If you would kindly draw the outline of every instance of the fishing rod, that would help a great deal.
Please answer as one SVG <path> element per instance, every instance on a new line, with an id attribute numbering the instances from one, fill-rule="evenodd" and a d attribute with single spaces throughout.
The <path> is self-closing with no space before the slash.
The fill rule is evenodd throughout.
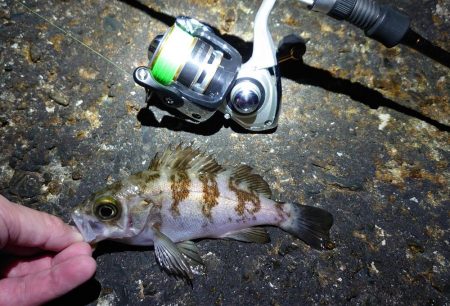
<path id="1" fill-rule="evenodd" d="M 324 13 L 338 20 L 344 20 L 364 30 L 367 37 L 372 38 L 380 42 L 389 48 L 398 44 L 409 30 L 411 21 L 409 16 L 403 13 L 391 5 L 380 5 L 376 2 L 371 0 L 300 0 L 298 1 L 306 5 L 308 9 L 318 12 Z"/>
<path id="2" fill-rule="evenodd" d="M 450 54 L 446 51 L 430 42 L 411 28 L 411 18 L 406 14 L 391 5 L 381 5 L 372 0 L 298 0 L 302 3 L 310 10 L 323 13 L 338 20 L 344 20 L 356 26 L 364 31 L 367 37 L 377 40 L 384 45 L 389 48 L 402 44 L 415 50 L 449 68 L 450 68 Z"/>

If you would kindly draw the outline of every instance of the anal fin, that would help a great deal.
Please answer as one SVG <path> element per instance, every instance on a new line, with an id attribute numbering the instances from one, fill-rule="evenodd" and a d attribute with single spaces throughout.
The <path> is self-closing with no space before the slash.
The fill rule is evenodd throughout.
<path id="1" fill-rule="evenodd" d="M 252 228 L 248 228 L 240 230 L 227 233 L 220 238 L 231 239 L 232 239 L 244 242 L 265 243 L 266 243 L 270 242 L 270 238 L 267 232 L 264 228 L 258 227 L 250 227 Z"/>

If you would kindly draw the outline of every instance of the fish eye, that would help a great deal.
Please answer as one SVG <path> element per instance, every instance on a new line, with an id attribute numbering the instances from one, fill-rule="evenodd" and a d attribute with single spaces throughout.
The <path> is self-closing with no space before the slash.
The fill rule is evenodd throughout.
<path id="1" fill-rule="evenodd" d="M 103 221 L 110 221 L 116 219 L 120 217 L 120 203 L 115 199 L 111 197 L 107 196 L 106 197 L 102 197 L 97 199 L 95 202 L 94 212 L 97 218 L 98 218 Z"/>

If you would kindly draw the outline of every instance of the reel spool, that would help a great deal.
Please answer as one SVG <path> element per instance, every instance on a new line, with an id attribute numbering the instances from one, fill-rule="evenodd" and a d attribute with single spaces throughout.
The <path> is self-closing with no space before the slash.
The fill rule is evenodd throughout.
<path id="1" fill-rule="evenodd" d="M 221 87 L 221 70 L 219 67 L 223 58 L 223 53 L 215 49 L 209 44 L 183 30 L 179 25 L 174 24 L 161 39 L 161 34 L 155 38 L 151 44 L 149 49 L 150 69 L 153 76 L 158 82 L 165 86 L 169 85 L 173 82 L 178 82 L 198 93 L 207 94 L 211 92 L 217 91 L 217 87 Z"/>

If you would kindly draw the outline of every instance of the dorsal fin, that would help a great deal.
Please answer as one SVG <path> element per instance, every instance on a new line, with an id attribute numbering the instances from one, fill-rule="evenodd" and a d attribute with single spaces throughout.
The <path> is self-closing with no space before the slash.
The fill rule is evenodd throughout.
<path id="1" fill-rule="evenodd" d="M 183 147 L 180 143 L 175 149 L 168 147 L 160 157 L 157 153 L 150 163 L 149 170 L 159 171 L 160 170 L 185 171 L 189 170 L 197 174 L 215 174 L 222 171 L 223 169 L 212 157 L 202 152 L 198 149 L 195 149 L 191 146 Z"/>
<path id="2" fill-rule="evenodd" d="M 272 194 L 269 186 L 267 183 L 260 175 L 253 173 L 253 169 L 247 165 L 240 165 L 231 170 L 231 179 L 238 185 L 243 185 L 248 189 L 256 192 L 262 195 L 267 198 L 271 198 Z"/>

